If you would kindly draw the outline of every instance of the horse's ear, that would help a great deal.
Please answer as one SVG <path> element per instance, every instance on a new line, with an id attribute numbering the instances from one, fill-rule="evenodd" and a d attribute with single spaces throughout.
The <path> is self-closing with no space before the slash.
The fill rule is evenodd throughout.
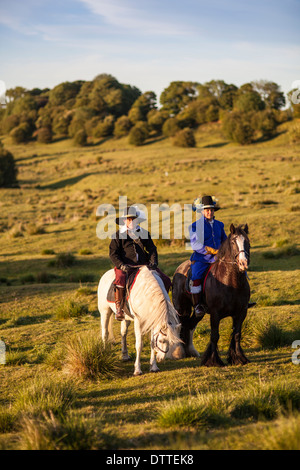
<path id="1" fill-rule="evenodd" d="M 248 228 L 248 224 L 245 224 L 244 229 L 245 233 L 248 234 L 249 232 Z"/>
<path id="2" fill-rule="evenodd" d="M 235 227 L 232 223 L 230 226 L 230 230 L 231 234 L 234 234 L 235 232 Z"/>

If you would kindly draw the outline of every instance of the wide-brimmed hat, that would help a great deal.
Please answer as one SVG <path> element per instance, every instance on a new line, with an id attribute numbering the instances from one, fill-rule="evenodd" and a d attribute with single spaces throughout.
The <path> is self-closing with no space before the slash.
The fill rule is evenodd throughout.
<path id="1" fill-rule="evenodd" d="M 202 210 L 211 208 L 215 210 L 216 211 L 217 211 L 221 208 L 217 205 L 217 201 L 214 197 L 205 195 L 201 198 L 196 198 L 193 203 L 193 210 L 196 211 L 202 211 Z"/>
<path id="2" fill-rule="evenodd" d="M 137 207 L 135 206 L 130 206 L 125 209 L 122 216 L 116 218 L 116 222 L 119 226 L 124 224 L 126 219 L 129 218 L 138 219 L 136 220 L 140 223 L 146 220 L 146 217 L 144 212 Z"/>

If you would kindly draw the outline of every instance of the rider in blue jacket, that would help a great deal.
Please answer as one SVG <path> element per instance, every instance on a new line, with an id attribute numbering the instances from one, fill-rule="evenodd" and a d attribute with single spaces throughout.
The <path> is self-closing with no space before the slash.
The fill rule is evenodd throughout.
<path id="1" fill-rule="evenodd" d="M 201 211 L 202 217 L 195 222 L 189 227 L 191 247 L 193 251 L 191 258 L 191 284 L 190 288 L 195 316 L 201 319 L 205 314 L 205 310 L 202 304 L 201 293 L 201 285 L 203 276 L 210 264 L 215 261 L 215 257 L 221 244 L 227 237 L 224 230 L 224 224 L 214 218 L 214 212 L 219 209 L 211 196 L 203 196 L 201 201 L 194 201 L 194 210 Z"/>

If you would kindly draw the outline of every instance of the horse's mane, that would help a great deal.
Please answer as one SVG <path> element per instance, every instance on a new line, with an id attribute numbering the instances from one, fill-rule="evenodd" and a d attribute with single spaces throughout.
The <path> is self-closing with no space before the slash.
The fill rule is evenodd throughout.
<path id="1" fill-rule="evenodd" d="M 217 261 L 223 258 L 228 254 L 231 253 L 231 249 L 230 244 L 231 236 L 232 234 L 230 233 L 227 238 L 227 239 L 223 241 L 221 245 L 215 258 L 216 260 Z M 248 236 L 243 227 L 243 225 L 238 225 L 240 226 L 235 227 L 235 234 L 239 235 L 243 235 L 249 242 L 249 240 Z"/>
<path id="2" fill-rule="evenodd" d="M 155 271 L 150 271 L 146 266 L 141 268 L 134 285 L 134 308 L 141 306 L 141 308 L 137 308 L 143 335 L 148 332 L 158 325 L 164 328 L 168 327 L 169 321 L 174 325 L 179 324 L 177 313 L 174 307 L 171 303 L 167 293 L 159 276 Z M 167 328 L 166 332 L 169 340 L 172 343 L 178 341 L 178 339 L 172 332 L 170 328 Z M 141 312 L 145 313 L 141 317 Z"/>

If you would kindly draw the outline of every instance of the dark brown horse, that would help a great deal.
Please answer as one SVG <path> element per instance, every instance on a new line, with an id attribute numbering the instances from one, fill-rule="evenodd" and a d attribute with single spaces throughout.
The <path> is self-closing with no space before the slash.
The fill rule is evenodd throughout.
<path id="1" fill-rule="evenodd" d="M 250 295 L 250 289 L 246 274 L 250 261 L 250 244 L 248 236 L 248 225 L 235 227 L 232 223 L 229 236 L 222 244 L 216 256 L 216 261 L 212 264 L 205 281 L 205 289 L 203 295 L 207 308 L 207 312 L 210 316 L 211 332 L 210 341 L 201 361 L 201 365 L 212 366 L 225 366 L 218 353 L 219 327 L 220 320 L 231 315 L 233 322 L 233 330 L 228 355 L 228 363 L 233 364 L 245 364 L 249 362 L 244 354 L 240 344 L 242 324 L 247 314 Z M 172 297 L 173 303 L 179 315 L 182 324 L 181 337 L 184 343 L 186 356 L 200 356 L 193 345 L 193 333 L 199 321 L 192 312 L 192 299 L 186 288 L 188 271 L 191 261 L 187 260 L 178 267 L 173 277 Z"/>

